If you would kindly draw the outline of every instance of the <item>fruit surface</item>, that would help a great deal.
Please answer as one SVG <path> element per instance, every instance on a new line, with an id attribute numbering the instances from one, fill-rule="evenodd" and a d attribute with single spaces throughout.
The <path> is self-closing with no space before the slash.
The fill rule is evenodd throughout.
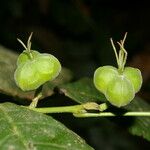
<path id="1" fill-rule="evenodd" d="M 129 79 L 133 86 L 135 91 L 136 94 L 140 89 L 142 85 L 142 78 L 141 71 L 139 69 L 130 67 L 125 67 L 124 74 L 125 75 L 127 79 Z"/>
<path id="2" fill-rule="evenodd" d="M 130 103 L 133 99 L 135 95 L 140 89 L 142 85 L 142 76 L 140 70 L 136 68 L 130 67 L 125 67 L 127 59 L 128 54 L 124 47 L 124 44 L 126 39 L 127 33 L 125 33 L 123 40 L 121 40 L 118 42 L 117 43 L 119 47 L 119 52 L 118 52 L 112 39 L 113 38 L 110 39 L 114 52 L 116 59 L 116 61 L 118 68 L 113 67 L 111 66 L 107 66 L 99 67 L 94 73 L 94 84 L 97 89 L 104 94 L 107 100 L 113 105 L 119 107 L 124 106 Z"/>
<path id="3" fill-rule="evenodd" d="M 104 67 L 100 67 L 95 71 L 94 76 L 94 84 L 97 89 L 104 94 L 105 94 L 106 91 L 109 83 L 114 77 L 118 75 L 118 73 L 117 68 L 110 66 L 102 66 Z"/>
<path id="4" fill-rule="evenodd" d="M 31 60 L 31 58 L 30 58 L 28 53 L 27 50 L 24 50 L 19 56 L 17 60 L 17 66 L 18 66 L 25 63 L 30 60 Z M 32 50 L 30 52 L 33 58 L 32 59 L 35 59 L 40 53 L 38 51 Z"/>
<path id="5" fill-rule="evenodd" d="M 115 77 L 109 84 L 107 88 L 106 94 L 105 95 L 108 101 L 113 105 L 119 107 L 124 106 L 131 102 L 131 101 L 134 97 L 135 95 L 134 88 L 131 82 L 122 75 L 118 75 L 120 76 Z"/>
<path id="6" fill-rule="evenodd" d="M 19 57 L 18 66 L 15 72 L 14 77 L 17 84 L 23 91 L 27 91 L 34 90 L 41 86 L 43 84 L 48 81 L 50 81 L 57 77 L 61 70 L 61 65 L 57 58 L 52 55 L 48 54 L 43 54 L 37 53 L 33 51 L 35 57 L 32 58 L 34 59 L 28 59 L 24 53 Z"/>

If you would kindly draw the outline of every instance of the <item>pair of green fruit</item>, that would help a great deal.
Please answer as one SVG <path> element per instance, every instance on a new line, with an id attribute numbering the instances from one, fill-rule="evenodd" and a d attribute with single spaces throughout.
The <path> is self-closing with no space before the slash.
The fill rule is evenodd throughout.
<path id="1" fill-rule="evenodd" d="M 110 66 L 99 67 L 95 72 L 94 75 L 94 84 L 97 89 L 104 94 L 107 100 L 113 105 L 119 107 L 124 106 L 130 103 L 133 99 L 135 95 L 140 89 L 142 85 L 142 76 L 140 70 L 136 68 L 128 67 L 124 67 L 126 63 L 127 55 L 127 53 L 125 49 L 124 48 L 124 43 L 126 38 L 127 32 L 124 37 L 124 39 L 119 42 L 117 42 L 120 47 L 119 54 L 117 52 L 114 44 L 112 39 L 111 38 L 111 43 L 115 53 L 116 59 L 118 66 L 118 68 L 117 68 Z"/>
<path id="2" fill-rule="evenodd" d="M 21 40 L 18 41 L 23 45 L 25 49 L 19 56 L 17 60 L 17 68 L 15 72 L 14 76 L 16 83 L 23 91 L 27 91 L 34 90 L 38 88 L 45 83 L 45 82 L 50 81 L 57 77 L 61 70 L 61 65 L 57 58 L 50 54 L 43 53 L 43 54 L 40 53 L 34 50 L 31 50 L 31 44 L 30 40 L 32 35 L 32 33 L 29 38 L 27 44 L 27 48 Z"/>
<path id="3" fill-rule="evenodd" d="M 119 56 L 117 53 L 114 45 L 112 40 L 111 40 L 115 53 L 118 65 L 118 69 L 114 67 L 110 66 L 106 66 L 100 67 L 95 71 L 94 76 L 94 84 L 97 89 L 104 94 L 109 102 L 113 105 L 119 107 L 127 105 L 134 98 L 135 94 L 136 93 L 140 90 L 142 83 L 142 78 L 140 70 L 135 68 L 127 67 L 124 68 L 125 62 L 126 64 L 127 53 L 124 48 L 124 44 L 125 38 L 119 43 L 118 41 L 118 43 L 120 47 Z M 31 50 L 31 44 L 30 40 L 32 35 L 32 33 L 29 38 L 27 44 L 27 48 L 21 40 L 18 41 L 23 45 L 25 49 L 19 56 L 17 62 L 17 68 L 15 72 L 14 76 L 16 83 L 23 91 L 27 91 L 34 90 L 38 88 L 45 83 L 45 82 L 50 81 L 57 77 L 61 70 L 61 65 L 57 58 L 52 55 L 48 54 L 42 54 L 34 50 Z"/>
<path id="4" fill-rule="evenodd" d="M 136 68 L 129 67 L 125 67 L 124 71 L 121 73 L 119 73 L 117 68 L 110 66 L 102 66 L 104 67 L 100 67 L 95 71 L 94 76 L 94 82 L 95 86 L 98 90 L 104 94 L 107 99 L 111 104 L 116 106 L 119 107 L 124 106 L 131 102 L 131 101 L 134 97 L 136 92 L 137 93 L 140 89 L 142 84 L 142 78 L 140 70 Z"/>

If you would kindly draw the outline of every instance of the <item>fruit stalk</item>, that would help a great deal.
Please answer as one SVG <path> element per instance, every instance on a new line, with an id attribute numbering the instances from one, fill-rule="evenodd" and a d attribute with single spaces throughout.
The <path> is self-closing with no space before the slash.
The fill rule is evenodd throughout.
<path id="1" fill-rule="evenodd" d="M 34 99 L 33 97 L 31 104 L 30 102 L 29 108 L 36 108 L 38 103 L 38 102 L 42 96 L 42 90 L 43 86 L 40 86 L 37 90 L 36 88 Z"/>

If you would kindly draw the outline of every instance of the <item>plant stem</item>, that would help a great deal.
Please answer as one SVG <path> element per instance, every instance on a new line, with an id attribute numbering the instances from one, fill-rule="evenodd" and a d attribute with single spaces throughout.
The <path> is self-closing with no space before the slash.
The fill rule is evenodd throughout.
<path id="1" fill-rule="evenodd" d="M 123 116 L 133 116 L 146 117 L 150 117 L 150 112 L 127 112 L 123 114 L 119 115 L 120 114 L 115 114 L 111 112 L 101 112 L 99 113 L 84 113 L 80 114 L 82 113 L 78 114 L 74 114 L 75 117 L 108 117 Z"/>
<path id="2" fill-rule="evenodd" d="M 67 106 L 51 107 L 44 108 L 40 108 L 28 107 L 31 109 L 38 112 L 45 113 L 74 113 L 72 114 L 77 113 L 85 113 L 89 110 L 92 110 L 103 111 L 107 109 L 107 104 L 105 103 L 103 103 L 99 105 L 97 103 L 93 102 L 87 102 L 89 103 L 81 104 L 82 105 Z"/>
<path id="3" fill-rule="evenodd" d="M 76 117 L 82 118 L 93 117 L 113 117 L 120 116 L 118 117 L 129 116 L 133 116 L 146 117 L 150 117 L 150 112 L 128 112 L 120 114 L 116 114 L 111 112 L 107 112 L 91 113 L 86 112 L 89 110 L 94 110 L 103 111 L 108 108 L 107 104 L 105 103 L 103 103 L 99 105 L 95 103 L 91 102 L 92 103 L 88 102 L 90 103 L 80 104 L 82 105 L 66 106 L 55 107 L 39 108 L 29 108 L 32 110 L 43 113 L 71 113 Z"/>
<path id="4" fill-rule="evenodd" d="M 73 106 L 66 106 L 54 107 L 40 108 L 31 108 L 32 110 L 43 113 L 80 113 L 84 112 L 85 109 L 84 108 L 82 105 L 77 105 Z"/>
<path id="5" fill-rule="evenodd" d="M 40 86 L 37 90 L 36 89 L 35 96 L 32 100 L 32 101 L 29 106 L 30 110 L 32 108 L 38 107 L 37 106 L 39 100 L 42 96 L 42 87 L 44 86 Z"/>
<path id="6" fill-rule="evenodd" d="M 32 100 L 32 101 L 29 106 L 29 108 L 33 108 L 37 107 L 38 102 L 41 97 L 42 97 L 42 93 L 40 93 L 33 99 Z"/>

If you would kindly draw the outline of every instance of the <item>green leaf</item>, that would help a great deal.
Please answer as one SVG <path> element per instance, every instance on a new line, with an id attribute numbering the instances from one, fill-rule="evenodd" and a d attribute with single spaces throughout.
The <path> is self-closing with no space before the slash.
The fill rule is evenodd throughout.
<path id="1" fill-rule="evenodd" d="M 92 80 L 88 78 L 85 78 L 78 81 L 71 83 L 65 84 L 60 86 L 60 91 L 70 98 L 79 103 L 91 102 L 92 101 L 98 102 L 102 102 L 106 99 L 105 98 L 94 86 Z M 133 121 L 132 122 L 128 121 L 132 124 L 130 125 L 129 126 L 129 131 L 131 134 L 141 136 L 146 139 L 150 141 L 150 117 L 133 117 Z M 140 98 L 136 97 L 135 97 L 133 101 L 128 105 L 125 107 L 122 108 L 126 110 L 124 111 L 150 111 L 150 104 L 149 104 Z M 121 111 L 122 113 L 122 110 Z"/>
<path id="2" fill-rule="evenodd" d="M 11 103 L 2 103 L 4 104 L 0 104 L 0 149 L 3 150 L 93 150 L 90 146 L 86 144 L 84 140 L 70 130 L 68 129 L 62 124 L 51 117 L 43 114 L 35 112 L 23 107 L 21 107 Z"/>
<path id="3" fill-rule="evenodd" d="M 91 79 L 87 78 L 84 78 L 76 82 L 64 84 L 59 86 L 60 91 L 66 95 L 66 96 L 79 103 L 85 103 L 90 101 L 91 102 L 95 102 L 99 101 L 100 102 L 104 102 L 106 100 L 104 95 L 97 91 L 94 86 Z"/>
<path id="4" fill-rule="evenodd" d="M 150 141 L 150 117 L 134 117 L 134 118 L 130 127 L 129 128 L 129 132 L 133 134 L 134 135 L 136 135 L 141 136 L 149 141 Z M 138 97 L 135 97 L 135 98 L 130 104 L 125 107 L 125 109 L 127 109 L 129 111 L 140 111 L 138 112 L 150 111 L 150 104 L 149 104 L 142 99 Z"/>
<path id="5" fill-rule="evenodd" d="M 33 99 L 35 91 L 29 92 L 24 92 L 16 86 L 14 79 L 14 72 L 16 68 L 16 63 L 18 55 L 18 54 L 12 51 L 1 46 L 0 47 L 0 92 L 14 97 L 17 97 L 25 99 Z M 54 87 L 60 84 L 65 83 L 71 80 L 72 78 L 72 74 L 68 69 L 64 68 L 63 68 L 60 74 L 56 79 L 51 82 L 47 82 L 44 86 L 43 91 L 43 98 L 49 96 L 53 94 L 53 91 Z"/>

